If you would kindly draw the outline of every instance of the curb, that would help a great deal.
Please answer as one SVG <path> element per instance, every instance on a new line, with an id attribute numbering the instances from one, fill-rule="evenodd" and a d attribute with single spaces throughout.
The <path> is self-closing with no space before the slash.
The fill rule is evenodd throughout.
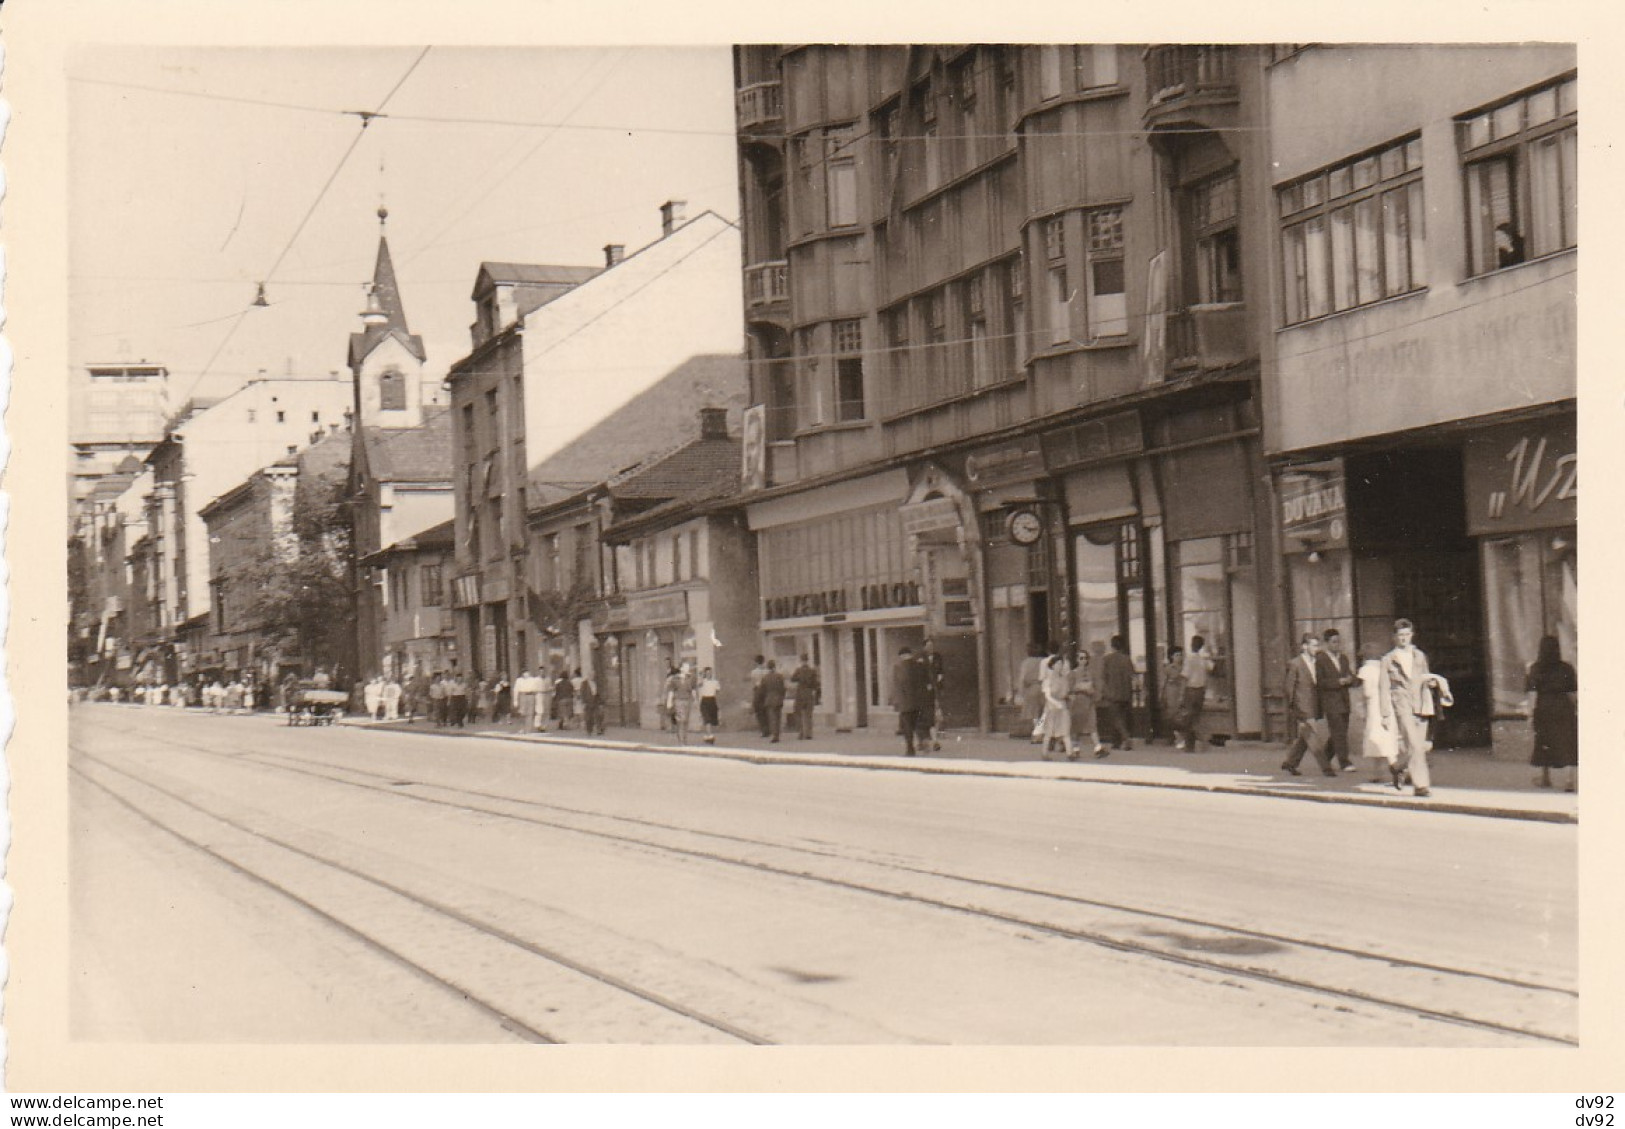
<path id="1" fill-rule="evenodd" d="M 1221 783 L 1210 784 L 1087 776 L 1049 776 L 992 767 L 995 762 L 969 761 L 951 762 L 881 757 L 868 758 L 833 752 L 814 757 L 793 753 L 776 753 L 726 746 L 691 747 L 512 732 L 424 730 L 404 725 L 339 719 L 337 725 L 429 737 L 459 737 L 552 744 L 610 751 L 720 759 L 762 766 L 836 767 L 921 774 L 1166 789 L 1190 792 L 1370 807 L 1577 825 L 1578 813 L 1548 811 L 1421 800 L 1398 795 L 1393 798 L 1343 793 L 1288 792 L 1267 787 L 1247 788 Z"/>

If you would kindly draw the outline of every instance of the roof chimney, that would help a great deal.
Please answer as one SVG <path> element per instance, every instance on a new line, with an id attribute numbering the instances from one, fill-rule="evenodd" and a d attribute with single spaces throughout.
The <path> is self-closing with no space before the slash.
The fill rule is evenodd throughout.
<path id="1" fill-rule="evenodd" d="M 662 229 L 662 237 L 670 236 L 677 226 L 685 222 L 683 213 L 686 206 L 686 201 L 678 200 L 671 200 L 661 205 Z"/>
<path id="2" fill-rule="evenodd" d="M 702 407 L 699 412 L 700 422 L 700 439 L 725 439 L 729 437 L 727 419 L 727 409 L 723 407 Z"/>
<path id="3" fill-rule="evenodd" d="M 625 246 L 620 244 L 607 244 L 603 248 L 606 268 L 612 267 L 620 263 L 625 258 Z"/>

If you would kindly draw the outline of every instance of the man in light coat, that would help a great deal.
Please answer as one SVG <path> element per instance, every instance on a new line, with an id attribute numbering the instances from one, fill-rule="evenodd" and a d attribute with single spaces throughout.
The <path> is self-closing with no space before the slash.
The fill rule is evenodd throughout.
<path id="1" fill-rule="evenodd" d="M 1430 796 L 1430 776 L 1428 757 L 1427 722 L 1435 712 L 1431 698 L 1437 681 L 1430 671 L 1426 655 L 1413 645 L 1414 627 L 1409 619 L 1397 619 L 1394 625 L 1394 647 L 1383 657 L 1379 682 L 1379 703 L 1385 723 L 1394 727 L 1399 750 L 1393 769 L 1396 787 L 1402 775 L 1408 770 L 1417 797 Z"/>

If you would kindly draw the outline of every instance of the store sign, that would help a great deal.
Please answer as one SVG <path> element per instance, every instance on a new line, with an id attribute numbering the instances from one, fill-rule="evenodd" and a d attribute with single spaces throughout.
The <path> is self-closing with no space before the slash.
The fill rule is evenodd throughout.
<path id="1" fill-rule="evenodd" d="M 687 592 L 677 592 L 653 596 L 629 597 L 626 605 L 628 621 L 628 626 L 636 628 L 686 623 L 688 619 Z"/>
<path id="2" fill-rule="evenodd" d="M 967 455 L 965 461 L 965 478 L 973 488 L 985 489 L 1012 482 L 1027 482 L 1042 476 L 1045 470 L 1042 446 L 1036 436 L 1024 440 L 982 449 Z"/>
<path id="3" fill-rule="evenodd" d="M 628 606 L 624 602 L 612 604 L 598 604 L 592 608 L 592 622 L 595 632 L 603 633 L 625 629 L 631 626 Z"/>
<path id="4" fill-rule="evenodd" d="M 1573 525 L 1577 520 L 1577 436 L 1573 420 L 1506 428 L 1469 440 L 1466 449 L 1465 470 L 1469 534 L 1478 535 Z"/>
<path id="5" fill-rule="evenodd" d="M 934 498 L 901 507 L 900 511 L 905 534 L 913 536 L 923 533 L 958 528 L 960 524 L 960 514 L 956 502 L 949 498 Z"/>
<path id="6" fill-rule="evenodd" d="M 763 618 L 767 620 L 843 616 L 854 611 L 868 611 L 917 607 L 920 603 L 920 586 L 913 582 L 899 582 L 890 584 L 873 584 L 806 594 L 764 598 L 763 603 Z"/>
<path id="7" fill-rule="evenodd" d="M 1347 547 L 1346 483 L 1341 460 L 1329 463 L 1295 468 L 1281 475 L 1280 486 L 1281 526 L 1290 550 L 1307 551 Z"/>

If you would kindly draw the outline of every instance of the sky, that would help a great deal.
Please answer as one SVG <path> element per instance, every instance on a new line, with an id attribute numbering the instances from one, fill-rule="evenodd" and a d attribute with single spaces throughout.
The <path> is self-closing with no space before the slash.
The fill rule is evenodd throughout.
<path id="1" fill-rule="evenodd" d="M 127 48 L 98 46 L 70 57 L 70 363 L 78 380 L 86 363 L 144 360 L 169 366 L 172 401 L 228 393 L 259 373 L 318 375 L 345 368 L 347 335 L 357 329 L 377 251 L 380 202 L 388 208 L 387 235 L 410 327 L 425 339 L 428 375 L 439 377 L 470 350 L 471 288 L 482 260 L 599 266 L 608 242 L 635 250 L 660 236 L 660 204 L 685 199 L 690 218 L 705 209 L 738 220 L 731 63 L 727 47 L 485 48 Z M 251 306 L 262 280 L 270 306 Z M 363 130 L 359 113 L 383 106 Z"/>

